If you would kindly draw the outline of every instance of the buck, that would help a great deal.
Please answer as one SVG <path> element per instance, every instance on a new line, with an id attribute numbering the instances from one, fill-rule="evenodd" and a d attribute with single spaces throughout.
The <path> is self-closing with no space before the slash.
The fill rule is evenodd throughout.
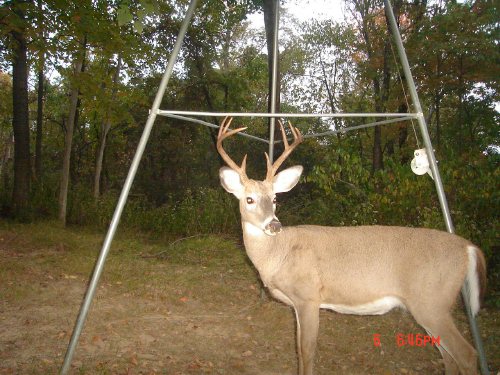
<path id="1" fill-rule="evenodd" d="M 469 304 L 474 315 L 478 312 L 486 280 L 485 261 L 481 250 L 463 238 L 444 232 L 430 229 L 382 226 L 330 227 L 307 225 L 283 228 L 276 215 L 276 194 L 289 191 L 297 184 L 303 170 L 302 166 L 294 166 L 277 173 L 278 169 L 303 138 L 299 130 L 290 125 L 294 140 L 290 146 L 283 125 L 279 122 L 285 150 L 272 165 L 266 153 L 267 175 L 264 181 L 249 180 L 246 173 L 246 154 L 240 166 L 231 159 L 222 147 L 223 140 L 247 128 L 229 129 L 232 118 L 225 118 L 220 127 L 217 142 L 218 152 L 229 167 L 222 167 L 219 173 L 222 186 L 238 198 L 246 252 L 259 273 L 264 284 L 276 299 L 293 307 L 296 316 L 298 365 L 300 375 L 313 374 L 313 364 L 319 326 L 319 309 L 328 309 L 339 313 L 363 315 L 381 315 L 396 307 L 407 309 L 429 335 L 440 339 L 438 348 L 444 360 L 446 374 L 477 374 L 477 355 L 474 349 L 462 336 L 452 320 L 451 310 L 464 283 Z"/>

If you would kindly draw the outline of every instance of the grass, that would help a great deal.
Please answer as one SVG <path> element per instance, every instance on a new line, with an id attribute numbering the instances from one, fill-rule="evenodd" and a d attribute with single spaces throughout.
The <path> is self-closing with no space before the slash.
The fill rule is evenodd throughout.
<path id="1" fill-rule="evenodd" d="M 227 274 L 242 279 L 255 278 L 255 274 L 249 264 L 243 251 L 234 238 L 211 235 L 203 236 L 195 236 L 172 243 L 164 240 L 151 240 L 140 233 L 129 231 L 121 231 L 115 238 L 107 257 L 100 283 L 106 285 L 114 285 L 118 292 L 127 291 L 132 294 L 145 292 L 164 302 L 172 298 L 167 292 L 166 285 L 175 286 L 179 294 L 197 294 L 203 299 L 213 300 L 213 295 L 217 296 Z M 25 275 L 34 280 L 47 277 L 51 279 L 72 278 L 83 280 L 89 278 L 102 245 L 103 233 L 79 227 L 62 228 L 55 222 L 41 222 L 30 224 L 15 224 L 4 222 L 0 226 L 2 233 L 0 242 L 5 248 L 16 241 L 14 256 L 4 259 L 4 266 L 0 268 L 0 284 L 9 286 L 9 288 L 0 288 L 0 297 L 7 300 L 25 298 L 38 292 L 38 288 L 13 282 L 17 275 Z M 212 292 L 208 294 L 198 290 L 206 283 L 212 288 Z"/>
<path id="2" fill-rule="evenodd" d="M 218 235 L 199 235 L 182 238 L 152 238 L 141 233 L 129 230 L 119 230 L 111 248 L 74 361 L 73 373 L 82 374 L 158 373 L 165 374 L 294 374 L 296 366 L 293 314 L 289 308 L 270 299 L 261 300 L 258 275 L 249 262 L 238 238 Z M 77 227 L 62 228 L 55 222 L 24 224 L 0 222 L 0 374 L 21 373 L 45 374 L 58 372 L 86 285 L 100 250 L 104 233 L 87 228 Z M 443 372 L 435 349 L 397 348 L 391 339 L 395 332 L 424 333 L 407 313 L 395 311 L 382 317 L 359 317 L 322 312 L 316 370 L 316 374 L 347 373 L 420 373 L 435 374 Z M 479 320 L 493 369 L 498 368 L 498 310 L 482 311 Z M 382 352 L 373 347 L 372 333 L 379 333 L 387 342 Z M 462 313 L 458 310 L 458 324 L 462 331 L 467 331 L 467 323 Z"/>

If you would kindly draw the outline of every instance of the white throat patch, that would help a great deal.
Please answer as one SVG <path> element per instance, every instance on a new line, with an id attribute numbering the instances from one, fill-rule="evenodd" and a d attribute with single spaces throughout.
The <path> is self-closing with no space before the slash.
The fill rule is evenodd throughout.
<path id="1" fill-rule="evenodd" d="M 248 222 L 244 222 L 243 224 L 243 228 L 245 233 L 251 236 L 264 236 L 266 235 L 263 230 L 259 228 Z"/>

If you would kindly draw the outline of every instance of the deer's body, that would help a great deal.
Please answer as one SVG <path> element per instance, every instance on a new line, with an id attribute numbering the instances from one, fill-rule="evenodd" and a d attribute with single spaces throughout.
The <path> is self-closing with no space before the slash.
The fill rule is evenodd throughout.
<path id="1" fill-rule="evenodd" d="M 453 323 L 451 310 L 465 282 L 468 302 L 474 315 L 478 312 L 486 278 L 484 258 L 481 251 L 467 240 L 455 235 L 431 229 L 381 226 L 339 227 L 325 227 L 308 225 L 282 228 L 275 214 L 276 193 L 289 191 L 296 185 L 302 172 L 302 167 L 295 166 L 276 174 L 277 169 L 302 138 L 298 130 L 291 127 L 295 140 L 289 147 L 282 127 L 285 149 L 283 154 L 273 165 L 268 161 L 268 172 L 265 181 L 250 180 L 245 174 L 245 161 L 240 168 L 227 155 L 222 147 L 222 140 L 242 129 L 228 131 L 230 121 L 221 125 L 217 146 L 220 154 L 231 168 L 221 167 L 220 176 L 223 187 L 239 199 L 244 242 L 247 254 L 258 271 L 263 282 L 274 297 L 294 308 L 297 322 L 297 347 L 300 375 L 311 375 L 319 325 L 319 310 L 323 308 L 342 313 L 364 315 L 384 314 L 395 307 L 406 308 L 431 336 L 440 338 L 440 350 L 447 374 L 475 374 L 477 369 L 476 352 L 461 335 Z"/>
<path id="2" fill-rule="evenodd" d="M 393 297 L 394 301 L 399 300 L 401 307 L 427 301 L 429 309 L 439 305 L 452 306 L 466 276 L 468 263 L 468 249 L 476 249 L 473 245 L 460 237 L 432 229 L 376 226 L 344 227 L 305 226 L 285 227 L 277 236 L 257 235 L 243 229 L 245 247 L 248 255 L 257 269 L 263 282 L 275 297 L 290 305 L 288 300 L 274 290 L 279 291 L 293 301 L 300 299 L 317 303 L 332 310 L 363 315 L 377 314 L 377 310 L 371 312 L 367 305 L 387 297 Z M 419 292 L 412 301 L 411 292 L 417 285 Z M 454 277 L 443 279 L 439 275 L 448 275 L 452 269 Z M 364 304 L 367 309 L 356 309 Z"/>

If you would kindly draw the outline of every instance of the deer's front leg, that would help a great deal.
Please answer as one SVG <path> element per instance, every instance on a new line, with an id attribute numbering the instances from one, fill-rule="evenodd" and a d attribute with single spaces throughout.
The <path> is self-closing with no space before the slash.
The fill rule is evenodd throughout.
<path id="1" fill-rule="evenodd" d="M 297 350 L 299 361 L 299 375 L 312 375 L 313 371 L 314 356 L 316 347 L 319 324 L 319 305 L 308 302 L 294 306 L 296 315 L 297 325 Z"/>

